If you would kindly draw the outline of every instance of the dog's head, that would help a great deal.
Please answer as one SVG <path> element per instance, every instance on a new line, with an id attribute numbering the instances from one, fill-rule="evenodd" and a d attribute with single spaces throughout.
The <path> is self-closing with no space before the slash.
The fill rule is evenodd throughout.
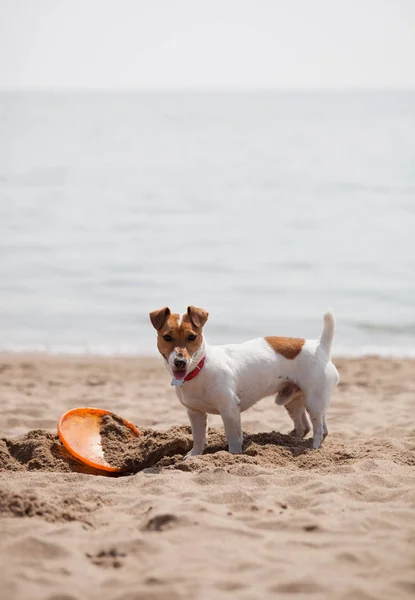
<path id="1" fill-rule="evenodd" d="M 151 322 L 158 334 L 157 343 L 158 350 L 166 361 L 166 365 L 176 379 L 182 379 L 197 365 L 193 364 L 201 358 L 200 354 L 203 349 L 204 342 L 203 335 L 203 327 L 208 318 L 208 312 L 203 309 L 189 306 L 186 313 L 181 316 L 175 313 L 171 313 L 170 309 L 167 307 L 150 312 L 150 318 Z"/>

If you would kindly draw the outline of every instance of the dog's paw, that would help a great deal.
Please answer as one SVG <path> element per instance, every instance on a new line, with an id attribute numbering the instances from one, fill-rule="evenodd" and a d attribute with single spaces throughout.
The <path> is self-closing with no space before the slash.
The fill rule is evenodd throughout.
<path id="1" fill-rule="evenodd" d="M 193 449 L 187 453 L 183 458 L 183 462 L 184 461 L 197 457 L 201 455 L 203 451 L 194 451 Z"/>
<path id="2" fill-rule="evenodd" d="M 306 429 L 298 430 L 294 429 L 291 431 L 290 431 L 289 435 L 295 437 L 299 439 L 303 439 L 309 433 L 311 429 L 309 428 L 304 428 Z"/>

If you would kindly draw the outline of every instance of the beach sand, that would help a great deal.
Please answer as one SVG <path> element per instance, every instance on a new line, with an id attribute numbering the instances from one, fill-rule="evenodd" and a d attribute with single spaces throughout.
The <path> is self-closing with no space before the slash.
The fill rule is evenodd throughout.
<path id="1" fill-rule="evenodd" d="M 242 415 L 246 435 L 244 455 L 233 456 L 225 452 L 220 418 L 212 417 L 208 454 L 183 462 L 179 456 L 166 457 L 150 468 L 130 476 L 97 475 L 68 460 L 55 436 L 58 417 L 75 406 L 95 406 L 113 411 L 143 428 L 167 429 L 178 425 L 179 451 L 184 452 L 189 442 L 187 414 L 176 398 L 160 358 L 57 357 L 44 355 L 4 354 L 0 356 L 0 436 L 6 439 L 0 444 L 0 539 L 1 599 L 6 600 L 131 600 L 309 598 L 368 600 L 413 598 L 415 593 L 415 360 L 335 359 L 341 378 L 328 413 L 329 435 L 320 451 L 310 451 L 308 441 L 297 442 L 288 435 L 292 425 L 285 411 L 268 397 Z"/>

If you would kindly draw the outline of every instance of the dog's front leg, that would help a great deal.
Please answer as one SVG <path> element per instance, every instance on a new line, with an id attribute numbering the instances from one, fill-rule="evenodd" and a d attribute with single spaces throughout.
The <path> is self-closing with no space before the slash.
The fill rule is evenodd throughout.
<path id="1" fill-rule="evenodd" d="M 236 395 L 233 398 L 228 400 L 219 407 L 219 412 L 222 418 L 224 424 L 225 432 L 228 443 L 229 452 L 235 454 L 242 453 L 242 444 L 243 440 L 241 424 L 241 418 L 239 405 L 240 403 Z"/>
<path id="2" fill-rule="evenodd" d="M 191 409 L 187 409 L 188 414 L 191 425 L 193 438 L 193 447 L 191 451 L 185 457 L 196 456 L 202 454 L 205 446 L 206 441 L 207 421 L 207 414 Z"/>

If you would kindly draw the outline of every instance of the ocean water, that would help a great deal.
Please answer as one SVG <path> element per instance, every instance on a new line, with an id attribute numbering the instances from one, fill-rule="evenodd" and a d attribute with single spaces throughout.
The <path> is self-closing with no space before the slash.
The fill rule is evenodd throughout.
<path id="1" fill-rule="evenodd" d="M 210 343 L 236 342 L 263 335 L 320 336 L 323 312 L 330 306 L 338 319 L 334 349 L 335 355 L 374 353 L 405 356 L 415 354 L 415 92 L 129 93 L 0 93 L 0 349 L 154 354 L 155 336 L 147 312 L 165 305 L 180 313 L 191 303 L 211 312 L 205 333 Z"/>

